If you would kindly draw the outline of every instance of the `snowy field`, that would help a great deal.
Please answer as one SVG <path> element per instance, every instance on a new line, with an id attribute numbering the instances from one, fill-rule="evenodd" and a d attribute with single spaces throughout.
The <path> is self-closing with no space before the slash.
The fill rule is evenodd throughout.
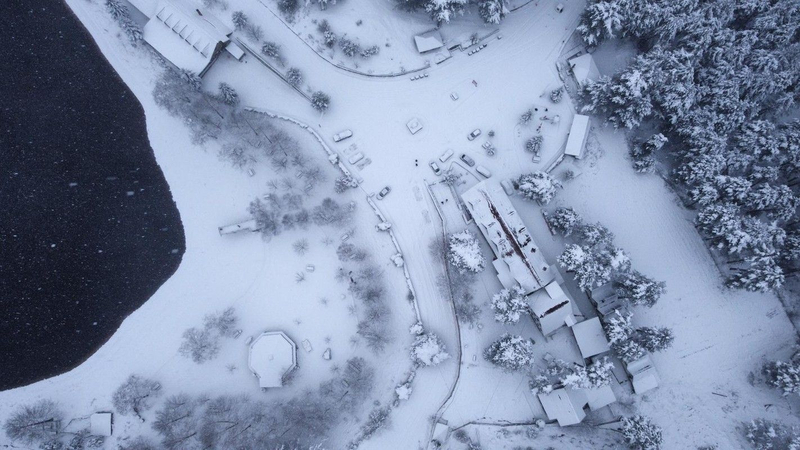
<path id="1" fill-rule="evenodd" d="M 279 43 L 288 65 L 302 69 L 308 85 L 331 94 L 331 109 L 321 116 L 305 99 L 248 55 L 242 63 L 224 55 L 204 78 L 204 87 L 212 92 L 221 81 L 234 87 L 246 105 L 279 113 L 308 124 L 344 159 L 359 151 L 371 162 L 348 168 L 363 181 L 360 188 L 335 197 L 340 203 L 356 202 L 353 242 L 366 249 L 385 275 L 392 317 L 388 330 L 396 338 L 385 352 L 377 355 L 349 338 L 355 334 L 359 311 L 345 285 L 336 281 L 336 247 L 346 229 L 312 227 L 288 231 L 266 242 L 253 233 L 220 237 L 216 228 L 246 219 L 248 202 L 269 191 L 268 181 L 281 179 L 266 166 L 255 166 L 253 178 L 217 159 L 216 149 L 194 146 L 183 123 L 155 105 L 151 92 L 160 68 L 144 50 L 131 48 L 97 1 L 67 1 L 144 107 L 152 147 L 170 185 L 185 228 L 187 250 L 178 272 L 141 308 L 133 314 L 97 353 L 71 372 L 25 387 L 0 393 L 0 420 L 18 405 L 40 399 L 54 399 L 75 417 L 111 408 L 110 394 L 132 372 L 160 380 L 166 393 L 212 394 L 235 393 L 274 398 L 289 397 L 328 378 L 332 366 L 354 355 L 363 356 L 377 369 L 376 386 L 362 416 L 377 403 L 391 403 L 394 389 L 410 370 L 408 329 L 416 320 L 402 271 L 389 261 L 395 249 L 387 234 L 374 231 L 377 220 L 365 197 L 391 185 L 391 194 L 376 203 L 391 223 L 417 294 L 416 299 L 424 327 L 442 338 L 452 358 L 439 366 L 419 369 L 411 398 L 392 410 L 389 425 L 360 446 L 366 449 L 424 449 L 432 433 L 431 417 L 438 413 L 453 426 L 461 426 L 488 448 L 619 448 L 619 433 L 607 430 L 547 428 L 535 436 L 490 425 L 466 425 L 472 422 L 529 422 L 544 415 L 540 405 L 528 388 L 526 374 L 502 372 L 482 359 L 482 350 L 506 330 L 536 339 L 537 358 L 548 352 L 566 360 L 579 358 L 568 329 L 546 341 L 529 318 L 512 327 L 494 323 L 487 302 L 501 287 L 490 266 L 474 283 L 474 297 L 482 312 L 475 325 L 457 327 L 452 305 L 438 283 L 445 266 L 430 255 L 429 245 L 444 233 L 467 229 L 452 197 L 442 205 L 447 193 L 434 186 L 435 201 L 426 188 L 438 178 L 427 165 L 447 149 L 470 155 L 500 180 L 547 166 L 561 150 L 574 113 L 567 99 L 556 106 L 541 96 L 560 85 L 554 64 L 577 23 L 584 2 L 567 2 L 563 14 L 556 13 L 553 2 L 534 2 L 509 15 L 502 24 L 503 39 L 490 38 L 486 49 L 473 57 L 456 50 L 452 59 L 430 69 L 430 77 L 412 83 L 407 76 L 375 79 L 334 67 L 305 42 L 316 32 L 312 21 L 327 18 L 335 28 L 363 31 L 362 42 L 388 38 L 393 44 L 362 70 L 394 70 L 421 60 L 413 53 L 411 35 L 432 25 L 419 17 L 391 10 L 389 3 L 348 0 L 324 12 L 303 10 L 290 30 L 272 13 L 257 13 L 257 8 L 273 8 L 272 0 L 231 2 L 230 10 L 244 10 L 262 25 L 269 40 Z M 648 415 L 664 429 L 665 449 L 685 449 L 715 443 L 722 449 L 745 447 L 738 425 L 760 416 L 796 424 L 797 401 L 781 397 L 777 391 L 747 381 L 766 358 L 787 358 L 796 335 L 775 295 L 727 291 L 686 210 L 658 177 L 635 175 L 626 159 L 624 136 L 594 123 L 593 154 L 577 165 L 583 174 L 567 183 L 550 206 L 572 206 L 589 222 L 599 221 L 609 228 L 640 270 L 667 283 L 667 293 L 656 307 L 636 312 L 637 325 L 657 324 L 674 328 L 675 347 L 654 356 L 663 384 L 644 396 L 631 396 L 622 385 L 611 411 L 618 416 L 636 411 Z M 247 370 L 245 338 L 268 329 L 282 329 L 298 343 L 307 339 L 314 350 L 298 349 L 299 369 L 289 388 L 260 393 L 255 378 Z M 177 354 L 183 330 L 201 324 L 204 315 L 232 306 L 238 311 L 243 336 L 223 343 L 218 359 L 198 365 Z M 550 263 L 563 250 L 563 241 L 547 232 L 539 206 L 514 196 L 511 200 Z M 320 203 L 337 174 L 316 139 L 286 122 L 280 126 L 297 139 L 307 155 L 324 167 L 328 181 L 305 199 L 306 206 Z M 535 164 L 522 146 L 540 124 L 544 140 L 542 160 Z M 341 449 L 356 434 L 360 421 L 350 421 L 337 429 L 327 445 Z M 118 415 L 114 440 L 127 434 L 153 433 L 148 426 Z M 533 107 L 549 108 L 526 127 L 517 124 L 521 112 Z M 355 136 L 334 144 L 332 134 L 350 128 Z M 292 243 L 305 238 L 310 245 L 305 255 L 294 252 Z M 411 135 L 405 124 L 416 117 L 423 128 Z M 488 140 L 499 150 L 491 157 L 480 146 Z M 559 115 L 560 123 L 540 121 L 541 115 Z M 466 135 L 478 127 L 483 136 L 469 142 Z M 464 167 L 473 183 L 480 179 L 473 168 Z M 326 347 L 332 348 L 333 361 L 321 359 Z M 581 297 L 572 281 L 567 282 L 571 294 Z M 576 300 L 582 310 L 589 305 L 584 296 Z M 469 28 L 471 17 L 453 25 Z"/>

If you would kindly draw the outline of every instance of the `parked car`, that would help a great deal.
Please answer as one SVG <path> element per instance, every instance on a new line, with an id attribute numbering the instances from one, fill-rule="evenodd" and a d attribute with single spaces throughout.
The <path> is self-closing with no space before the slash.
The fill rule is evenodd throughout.
<path id="1" fill-rule="evenodd" d="M 453 101 L 457 101 L 459 98 L 458 94 L 455 92 L 451 92 L 450 97 Z"/>
<path id="2" fill-rule="evenodd" d="M 342 131 L 338 133 L 333 136 L 333 140 L 336 142 L 339 142 L 348 138 L 352 137 L 353 134 L 351 130 L 347 129 Z"/>
<path id="3" fill-rule="evenodd" d="M 429 164 L 429 165 L 433 171 L 438 177 L 439 174 L 440 176 L 442 172 L 440 168 L 436 162 L 435 161 L 431 161 Z"/>
<path id="4" fill-rule="evenodd" d="M 468 140 L 471 141 L 481 135 L 481 130 L 479 129 L 474 129 L 468 136 Z"/>
<path id="5" fill-rule="evenodd" d="M 390 193 L 391 189 L 389 186 L 385 186 L 376 196 L 378 200 L 382 200 L 384 198 Z"/>
<path id="6" fill-rule="evenodd" d="M 361 151 L 350 156 L 348 160 L 350 164 L 355 164 L 362 160 L 364 157 L 364 155 Z"/>
<path id="7" fill-rule="evenodd" d="M 465 154 L 460 155 L 460 159 L 470 167 L 474 167 L 476 163 L 475 162 L 471 157 Z"/>
<path id="8" fill-rule="evenodd" d="M 486 168 L 482 166 L 478 165 L 475 169 L 481 175 L 486 178 L 492 177 L 492 173 Z"/>
<path id="9" fill-rule="evenodd" d="M 452 149 L 447 149 L 439 158 L 439 160 L 443 163 L 450 159 L 449 158 L 453 156 L 454 153 Z"/>
<path id="10" fill-rule="evenodd" d="M 514 195 L 515 191 L 515 190 L 512 183 L 509 179 L 505 179 L 500 182 L 503 189 L 508 196 Z"/>

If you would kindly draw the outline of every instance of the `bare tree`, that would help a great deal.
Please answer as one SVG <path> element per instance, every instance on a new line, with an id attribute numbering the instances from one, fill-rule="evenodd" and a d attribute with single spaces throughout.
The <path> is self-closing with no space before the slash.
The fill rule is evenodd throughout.
<path id="1" fill-rule="evenodd" d="M 41 400 L 31 405 L 23 405 L 16 409 L 7 420 L 4 425 L 4 429 L 6 434 L 11 440 L 24 442 L 29 445 L 39 442 L 43 442 L 58 434 L 63 415 L 55 403 L 49 400 Z"/>
<path id="2" fill-rule="evenodd" d="M 126 381 L 115 390 L 112 397 L 113 404 L 118 413 L 124 415 L 133 412 L 136 416 L 140 417 L 142 412 L 148 410 L 151 406 L 151 400 L 160 395 L 159 382 L 136 375 L 130 375 Z"/>

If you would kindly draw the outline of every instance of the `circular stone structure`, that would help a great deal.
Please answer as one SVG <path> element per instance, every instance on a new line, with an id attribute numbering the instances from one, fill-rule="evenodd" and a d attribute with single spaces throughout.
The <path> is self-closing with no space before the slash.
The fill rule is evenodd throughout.
<path id="1" fill-rule="evenodd" d="M 286 334 L 280 331 L 269 331 L 261 334 L 250 344 L 248 365 L 250 369 L 259 380 L 259 384 L 261 388 L 281 387 L 285 376 L 297 367 L 296 360 L 296 345 Z"/>

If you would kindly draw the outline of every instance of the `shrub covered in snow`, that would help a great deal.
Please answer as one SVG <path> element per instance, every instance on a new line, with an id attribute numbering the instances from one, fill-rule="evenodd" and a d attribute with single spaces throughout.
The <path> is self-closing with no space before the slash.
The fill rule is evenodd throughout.
<path id="1" fill-rule="evenodd" d="M 112 402 L 116 411 L 120 414 L 125 415 L 129 413 L 133 413 L 138 416 L 151 407 L 152 400 L 160 395 L 159 382 L 136 375 L 130 375 L 128 379 L 114 391 L 112 398 Z"/>
<path id="2" fill-rule="evenodd" d="M 121 0 L 106 0 L 105 3 L 107 10 L 112 17 L 121 27 L 128 37 L 131 43 L 135 44 L 143 39 L 143 34 L 141 29 L 138 24 L 131 19 L 127 5 Z"/>
<path id="3" fill-rule="evenodd" d="M 533 112 L 531 109 L 527 109 L 520 117 L 519 122 L 522 125 L 526 125 L 530 123 L 532 121 L 533 117 Z"/>
<path id="4" fill-rule="evenodd" d="M 276 42 L 264 42 L 261 48 L 261 53 L 266 56 L 274 59 L 279 62 L 282 61 L 282 56 L 281 52 L 280 47 Z"/>
<path id="5" fill-rule="evenodd" d="M 545 172 L 538 171 L 521 175 L 516 181 L 519 190 L 523 197 L 529 200 L 536 201 L 546 204 L 552 200 L 556 193 L 557 188 L 561 187 L 560 183 Z"/>
<path id="6" fill-rule="evenodd" d="M 661 428 L 656 425 L 648 418 L 640 415 L 622 418 L 622 433 L 625 440 L 629 447 L 634 450 L 660 450 L 663 440 Z"/>
<path id="7" fill-rule="evenodd" d="M 783 391 L 783 395 L 787 395 L 793 393 L 800 393 L 800 352 L 794 355 L 788 362 L 782 361 L 772 361 L 765 364 L 762 369 L 763 374 L 765 375 L 767 384 Z"/>
<path id="8" fill-rule="evenodd" d="M 301 85 L 303 81 L 303 76 L 301 71 L 297 68 L 292 67 L 287 71 L 286 76 L 287 81 L 293 86 L 297 87 Z"/>
<path id="9" fill-rule="evenodd" d="M 559 88 L 552 90 L 550 94 L 550 98 L 553 103 L 558 103 L 562 100 L 564 91 L 564 87 L 559 87 Z"/>
<path id="10" fill-rule="evenodd" d="M 526 151 L 536 154 L 538 154 L 541 150 L 542 145 L 543 141 L 543 135 L 535 135 L 526 141 L 525 146 Z"/>
<path id="11" fill-rule="evenodd" d="M 330 97 L 322 91 L 317 91 L 313 93 L 311 103 L 313 108 L 321 112 L 325 111 L 329 108 L 330 104 Z"/>
<path id="12" fill-rule="evenodd" d="M 432 333 L 425 333 L 417 337 L 412 345 L 411 352 L 412 359 L 414 363 L 420 366 L 435 366 L 451 357 L 446 351 L 445 346 L 438 336 Z"/>
<path id="13" fill-rule="evenodd" d="M 207 329 L 198 329 L 194 327 L 186 330 L 183 334 L 183 340 L 179 349 L 179 353 L 184 356 L 192 359 L 194 362 L 199 364 L 214 358 L 218 354 L 219 348 L 219 343 L 217 338 L 214 333 Z"/>
<path id="14" fill-rule="evenodd" d="M 22 405 L 13 410 L 4 424 L 4 430 L 9 439 L 13 441 L 18 441 L 30 445 L 47 441 L 54 435 L 50 432 L 56 432 L 60 431 L 57 426 L 59 422 L 63 419 L 63 414 L 54 402 L 47 400 L 41 400 L 33 404 L 27 405 Z"/>
<path id="15" fill-rule="evenodd" d="M 448 259 L 450 263 L 462 273 L 480 273 L 485 267 L 485 259 L 481 251 L 479 244 L 475 235 L 468 230 L 462 232 L 451 234 L 449 238 L 448 249 Z"/>
<path id="16" fill-rule="evenodd" d="M 397 396 L 398 400 L 408 400 L 413 391 L 412 386 L 410 382 L 406 382 L 396 387 L 395 392 Z"/>
<path id="17" fill-rule="evenodd" d="M 529 309 L 524 290 L 518 286 L 510 290 L 504 289 L 494 295 L 491 302 L 492 309 L 494 310 L 495 318 L 498 322 L 509 324 L 518 322 L 521 315 L 528 312 Z"/>
<path id="18" fill-rule="evenodd" d="M 358 187 L 358 182 L 352 176 L 348 175 L 342 175 L 334 180 L 334 189 L 336 193 L 343 193 L 349 189 L 356 188 Z"/>
<path id="19" fill-rule="evenodd" d="M 204 317 L 204 328 L 207 330 L 214 331 L 222 337 L 234 337 L 236 330 L 236 325 L 238 320 L 235 314 L 235 310 L 232 306 L 222 311 L 209 314 Z"/>
<path id="20" fill-rule="evenodd" d="M 345 55 L 349 57 L 353 57 L 357 55 L 361 50 L 359 43 L 354 42 L 347 38 L 342 37 L 339 41 L 339 45 L 342 51 Z"/>
<path id="21" fill-rule="evenodd" d="M 283 13 L 287 15 L 291 15 L 297 10 L 298 6 L 298 0 L 277 0 L 279 10 Z"/>
<path id="22" fill-rule="evenodd" d="M 533 345 L 531 341 L 520 336 L 506 334 L 485 349 L 484 356 L 486 360 L 507 370 L 518 370 L 529 366 L 533 360 Z"/>

